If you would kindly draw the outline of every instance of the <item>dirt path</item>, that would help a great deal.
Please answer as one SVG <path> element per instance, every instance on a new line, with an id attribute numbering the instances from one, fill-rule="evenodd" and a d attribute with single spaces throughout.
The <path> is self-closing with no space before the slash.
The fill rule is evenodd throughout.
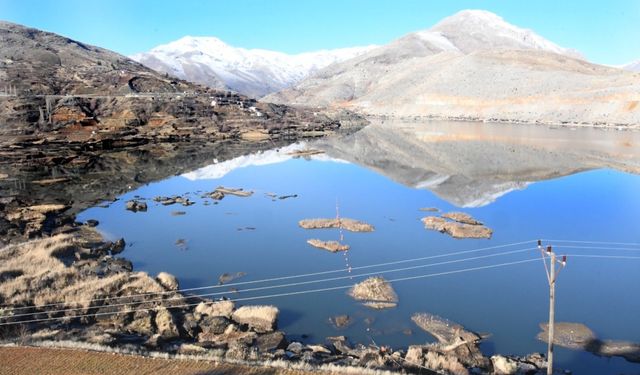
<path id="1" fill-rule="evenodd" d="M 170 359 L 157 359 L 126 355 L 77 350 L 27 347 L 0 347 L 0 375 L 27 375 L 35 374 L 46 375 L 93 375 L 137 374 L 135 375 L 154 374 L 225 375 L 230 374 L 253 375 L 306 375 L 311 373 L 302 371 L 278 369 L 263 367 L 254 367 L 217 364 L 208 362 Z"/>

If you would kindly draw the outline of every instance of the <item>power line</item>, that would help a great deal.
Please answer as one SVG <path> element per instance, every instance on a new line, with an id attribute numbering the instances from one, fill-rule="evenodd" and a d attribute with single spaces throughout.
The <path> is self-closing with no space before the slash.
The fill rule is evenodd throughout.
<path id="1" fill-rule="evenodd" d="M 640 248 L 631 248 L 609 247 L 589 246 L 569 245 L 557 245 L 558 248 L 562 248 L 562 249 L 566 248 L 575 249 L 587 249 L 602 250 L 623 251 L 640 251 Z"/>
<path id="2" fill-rule="evenodd" d="M 404 271 L 463 262 L 499 256 L 508 255 L 535 250 L 535 248 L 528 248 L 505 252 L 474 257 L 447 261 L 422 265 L 372 272 L 356 275 L 349 275 L 325 279 L 320 279 L 294 283 L 275 285 L 246 289 L 240 291 L 245 293 L 248 292 L 305 285 L 317 283 L 349 279 L 381 274 Z M 185 299 L 194 298 L 210 297 L 229 294 L 229 291 L 182 296 L 165 299 L 146 300 L 134 301 L 122 303 L 106 305 L 106 307 L 120 307 L 129 306 L 133 304 L 138 304 L 173 301 L 180 301 Z M 84 310 L 92 307 L 79 307 L 77 308 L 70 308 L 29 313 L 16 314 L 9 316 L 12 318 L 36 315 L 46 313 L 50 314 Z M 35 309 L 43 307 L 41 306 L 32 306 Z"/>
<path id="3" fill-rule="evenodd" d="M 76 304 L 103 301 L 108 299 L 113 300 L 154 295 L 163 295 L 186 292 L 235 286 L 263 283 L 315 276 L 348 271 L 345 269 L 336 269 L 333 270 L 286 276 L 240 282 L 219 285 L 221 284 L 179 289 L 174 291 L 152 292 L 129 295 L 130 296 L 110 296 L 86 300 L 66 302 L 66 301 L 40 305 L 40 307 L 48 307 L 67 304 L 76 303 Z M 529 240 L 519 242 L 480 248 L 449 253 L 402 260 L 355 267 L 351 267 L 352 271 L 405 263 L 454 256 L 495 249 L 509 247 L 533 242 L 536 240 Z M 32 308 L 32 306 L 17 307 L 13 308 L 9 305 L 5 305 L 1 308 L 11 308 L 13 311 Z"/>
<path id="4" fill-rule="evenodd" d="M 601 255 L 581 254 L 567 254 L 567 257 L 573 257 L 595 258 L 616 259 L 633 259 L 640 260 L 640 256 L 626 256 L 606 255 Z"/>
<path id="5" fill-rule="evenodd" d="M 69 317 L 58 317 L 38 319 L 34 319 L 16 322 L 6 322 L 0 323 L 0 326 L 31 323 L 88 317 L 92 317 L 113 315 L 121 313 L 126 313 L 158 310 L 164 308 L 168 309 L 192 307 L 198 305 L 199 303 L 186 304 L 171 306 L 159 306 L 151 308 L 125 310 L 121 311 L 77 315 Z M 536 258 L 477 267 L 441 272 L 437 273 L 413 276 L 393 279 L 387 282 L 398 282 L 448 275 L 474 271 L 501 267 L 538 261 L 537 256 Z M 235 302 L 254 300 L 305 294 L 346 289 L 351 288 L 352 284 L 334 287 L 306 290 L 268 295 L 230 299 L 230 301 Z"/>
<path id="6" fill-rule="evenodd" d="M 573 240 L 569 240 L 547 239 L 542 239 L 542 241 L 557 243 L 565 242 L 572 243 L 598 244 L 620 245 L 636 246 L 640 246 L 640 243 L 617 242 L 601 241 L 595 241 Z"/>

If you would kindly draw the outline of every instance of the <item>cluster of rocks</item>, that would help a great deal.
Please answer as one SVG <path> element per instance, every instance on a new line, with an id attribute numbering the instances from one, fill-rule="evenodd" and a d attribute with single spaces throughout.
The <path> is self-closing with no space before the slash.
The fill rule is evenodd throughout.
<path id="1" fill-rule="evenodd" d="M 127 201 L 125 205 L 125 209 L 130 211 L 137 212 L 146 212 L 148 208 L 147 203 L 139 200 L 133 200 Z"/>
<path id="2" fill-rule="evenodd" d="M 24 291 L 11 289 L 18 293 L 29 293 L 31 301 L 23 299 L 17 305 L 14 299 L 19 297 L 1 295 L 3 304 L 28 307 L 24 312 L 38 318 L 65 318 L 48 322 L 28 323 L 23 326 L 33 333 L 30 340 L 77 340 L 115 347 L 124 347 L 138 351 L 161 351 L 166 353 L 204 355 L 225 360 L 246 360 L 251 361 L 278 360 L 299 361 L 314 365 L 331 363 L 340 366 L 354 366 L 397 371 L 419 371 L 424 368 L 451 374 L 466 374 L 476 368 L 484 373 L 534 373 L 543 367 L 531 359 L 494 356 L 491 360 L 481 355 L 477 347 L 480 336 L 444 319 L 426 313 L 414 315 L 413 321 L 436 338 L 438 343 L 411 347 L 406 351 L 371 345 L 353 344 L 344 336 L 328 337 L 324 343 L 310 344 L 289 340 L 284 332 L 278 331 L 279 310 L 273 306 L 237 306 L 230 300 L 213 301 L 181 294 L 178 280 L 173 276 L 163 272 L 152 278 L 143 273 L 133 273 L 131 264 L 124 259 L 114 258 L 126 245 L 123 239 L 113 242 L 100 242 L 79 240 L 88 236 L 82 235 L 69 243 L 69 237 L 46 239 L 42 247 L 55 259 L 65 260 L 51 271 L 68 275 L 66 288 L 85 290 L 93 296 L 91 304 L 75 310 L 58 311 L 35 307 L 35 301 L 41 293 L 48 293 L 49 289 L 43 285 L 42 289 L 25 286 Z M 387 281 L 380 277 L 374 277 L 355 285 L 349 293 L 367 306 L 374 308 L 391 307 L 397 305 L 397 296 Z M 341 329 L 353 322 L 348 315 L 333 317 L 330 322 Z M 0 280 L 0 284 L 32 276 L 25 271 Z M 18 321 L 28 318 L 4 316 L 3 321 Z M 238 273 L 223 275 L 226 281 L 243 275 Z M 14 267 L 4 259 L 0 267 Z M 24 244 L 20 251 L 33 251 Z M 90 227 L 83 226 L 83 231 L 94 231 Z M 7 259 L 21 254 L 12 252 Z M 42 264 L 52 264 L 48 259 Z"/>
<path id="3" fill-rule="evenodd" d="M 483 355 L 478 346 L 482 338 L 479 334 L 467 330 L 461 325 L 430 313 L 417 313 L 412 316 L 413 322 L 420 328 L 435 338 L 437 342 L 424 345 L 413 345 L 408 348 L 405 361 L 408 365 L 417 368 L 427 368 L 440 373 L 460 375 L 466 375 L 472 373 L 510 374 L 541 374 L 545 372 L 547 364 L 543 356 L 537 353 L 526 357 L 507 357 L 498 355 L 488 358 Z"/>
<path id="4" fill-rule="evenodd" d="M 343 230 L 342 229 L 354 232 L 370 232 L 374 231 L 374 227 L 368 223 L 348 218 L 318 218 L 316 219 L 306 219 L 299 221 L 299 226 L 305 229 L 326 229 L 331 228 Z M 350 250 L 350 246 L 337 241 L 326 241 L 318 239 L 310 239 L 306 242 L 312 246 L 317 248 L 326 250 L 333 253 Z"/>
<path id="5" fill-rule="evenodd" d="M 491 238 L 493 231 L 466 213 L 457 212 L 443 213 L 440 217 L 434 216 L 428 216 L 421 219 L 426 229 L 429 229 L 445 233 L 455 238 Z"/>
<path id="6" fill-rule="evenodd" d="M 195 204 L 195 203 L 188 198 L 177 195 L 175 196 L 168 197 L 162 196 L 160 196 L 154 197 L 154 201 L 166 206 L 176 204 L 180 204 L 184 206 L 189 206 Z"/>
<path id="7" fill-rule="evenodd" d="M 221 200 L 227 195 L 231 195 L 241 197 L 249 197 L 254 193 L 251 191 L 247 191 L 241 188 L 228 188 L 223 186 L 219 186 L 213 191 L 205 195 L 217 201 Z"/>

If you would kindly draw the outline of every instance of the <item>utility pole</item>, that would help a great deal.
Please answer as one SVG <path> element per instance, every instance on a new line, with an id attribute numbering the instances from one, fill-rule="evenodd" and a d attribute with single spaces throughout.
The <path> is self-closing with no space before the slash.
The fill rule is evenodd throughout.
<path id="1" fill-rule="evenodd" d="M 546 251 L 543 248 L 541 240 L 538 240 L 538 247 L 541 252 L 542 257 L 549 285 L 549 311 L 548 334 L 548 351 L 547 358 L 548 362 L 547 371 L 547 375 L 552 375 L 553 371 L 554 328 L 555 324 L 555 283 L 560 270 L 565 267 L 567 258 L 565 254 L 562 258 L 562 261 L 558 261 L 554 252 L 551 246 L 547 246 Z M 549 266 L 547 266 L 547 257 L 550 259 Z"/>

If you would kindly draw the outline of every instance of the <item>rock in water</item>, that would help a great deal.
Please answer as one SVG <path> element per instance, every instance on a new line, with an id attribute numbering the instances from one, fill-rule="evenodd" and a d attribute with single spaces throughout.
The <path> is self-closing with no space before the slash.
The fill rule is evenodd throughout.
<path id="1" fill-rule="evenodd" d="M 225 273 L 219 276 L 218 280 L 220 285 L 222 285 L 230 282 L 236 279 L 246 276 L 246 272 L 236 272 L 235 274 Z"/>
<path id="2" fill-rule="evenodd" d="M 348 294 L 355 299 L 362 302 L 365 306 L 376 309 L 380 309 L 396 307 L 398 302 L 398 298 L 390 283 L 386 281 L 383 277 L 377 276 L 366 279 L 362 282 L 355 285 L 349 290 Z"/>
<path id="3" fill-rule="evenodd" d="M 459 342 L 464 342 L 473 343 L 478 341 L 482 338 L 475 333 L 465 330 L 463 326 L 433 314 L 427 313 L 415 313 L 411 319 L 416 325 L 437 339 L 441 344 L 453 344 Z"/>
<path id="4" fill-rule="evenodd" d="M 446 218 L 460 223 L 472 225 L 482 225 L 482 223 L 473 218 L 471 215 L 465 213 L 459 212 L 450 212 L 440 215 L 444 218 Z"/>
<path id="5" fill-rule="evenodd" d="M 370 232 L 374 231 L 374 227 L 367 223 L 353 219 L 345 218 L 338 219 L 336 218 L 318 218 L 316 219 L 307 219 L 299 221 L 299 226 L 305 229 L 317 229 L 336 228 L 340 228 L 354 232 Z"/>
<path id="6" fill-rule="evenodd" d="M 342 244 L 337 241 L 324 241 L 317 239 L 311 239 L 306 242 L 311 246 L 333 252 L 346 251 L 350 249 L 349 245 Z"/>
<path id="7" fill-rule="evenodd" d="M 471 224 L 449 221 L 444 217 L 449 214 L 444 214 L 443 217 L 429 216 L 422 219 L 425 228 L 448 234 L 455 238 L 490 238 L 492 235 L 492 230 L 480 224 Z M 458 213 L 454 213 L 453 217 L 470 222 L 472 221 L 480 223 L 471 217 L 457 216 Z"/>
<path id="8" fill-rule="evenodd" d="M 554 339 L 554 344 L 564 347 L 576 350 L 585 350 L 593 353 L 597 355 L 610 357 L 615 356 L 623 357 L 628 361 L 636 363 L 640 363 L 640 343 L 612 340 L 601 340 L 597 338 L 593 331 L 583 324 L 579 323 L 559 322 L 555 324 Z M 540 326 L 542 330 L 537 336 L 540 341 L 548 342 L 548 323 L 541 323 Z"/>
<path id="9" fill-rule="evenodd" d="M 597 340 L 596 336 L 593 331 L 589 329 L 586 325 L 580 323 L 560 322 L 556 322 L 554 328 L 554 344 L 571 349 L 586 349 L 591 344 Z M 549 335 L 547 323 L 541 323 L 539 327 L 543 330 L 537 335 L 538 339 L 547 343 Z"/>
<path id="10" fill-rule="evenodd" d="M 348 326 L 353 322 L 350 316 L 348 315 L 340 315 L 329 318 L 330 323 L 337 328 L 344 328 Z"/>
<path id="11" fill-rule="evenodd" d="M 242 306 L 232 313 L 232 320 L 240 324 L 246 324 L 257 332 L 264 333 L 273 331 L 276 327 L 279 310 L 274 306 Z"/>

